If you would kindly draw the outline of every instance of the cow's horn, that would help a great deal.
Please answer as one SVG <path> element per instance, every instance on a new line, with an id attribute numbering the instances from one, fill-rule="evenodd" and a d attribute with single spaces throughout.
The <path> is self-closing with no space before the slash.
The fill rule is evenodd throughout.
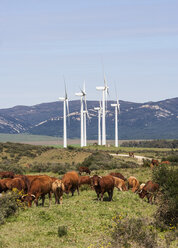
<path id="1" fill-rule="evenodd" d="M 102 178 L 102 176 L 97 176 L 100 178 Z"/>
<path id="2" fill-rule="evenodd" d="M 37 197 L 33 194 L 30 195 L 35 198 Z"/>

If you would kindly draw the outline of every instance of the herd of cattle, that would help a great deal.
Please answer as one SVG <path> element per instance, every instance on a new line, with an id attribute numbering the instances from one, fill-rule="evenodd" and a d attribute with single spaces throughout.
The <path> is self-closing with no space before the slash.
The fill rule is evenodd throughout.
<path id="1" fill-rule="evenodd" d="M 49 199 L 49 205 L 51 201 L 52 192 L 55 197 L 55 204 L 62 204 L 62 197 L 64 192 L 68 195 L 70 191 L 73 197 L 75 190 L 77 190 L 79 196 L 79 187 L 84 184 L 90 185 L 92 189 L 94 189 L 97 195 L 97 199 L 103 201 L 103 196 L 106 191 L 109 197 L 109 201 L 112 201 L 114 187 L 121 191 L 126 191 L 131 188 L 133 193 L 138 193 L 141 198 L 147 197 L 149 203 L 153 203 L 152 202 L 153 195 L 155 197 L 159 189 L 159 184 L 149 181 L 144 184 L 140 184 L 138 180 L 135 177 L 131 176 L 127 179 L 120 173 L 115 173 L 113 172 L 108 175 L 104 176 L 94 175 L 90 176 L 91 171 L 86 167 L 79 167 L 79 173 L 72 171 L 68 172 L 60 179 L 46 175 L 16 175 L 12 172 L 0 172 L 0 193 L 16 188 L 20 191 L 23 191 L 24 193 L 21 198 L 22 201 L 27 202 L 28 206 L 31 207 L 33 200 L 37 207 L 39 198 L 43 199 L 42 200 L 42 206 L 44 206 L 45 197 L 48 193 Z M 85 172 L 90 175 L 80 175 Z"/>

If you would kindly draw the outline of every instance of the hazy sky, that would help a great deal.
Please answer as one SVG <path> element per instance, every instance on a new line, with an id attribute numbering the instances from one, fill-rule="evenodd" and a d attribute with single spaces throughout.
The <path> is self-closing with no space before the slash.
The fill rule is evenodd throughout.
<path id="1" fill-rule="evenodd" d="M 63 96 L 64 87 L 63 80 L 63 75 L 65 76 L 70 99 L 79 99 L 73 94 L 79 90 L 85 79 L 88 100 L 100 99 L 100 93 L 94 88 L 103 84 L 103 65 L 110 89 L 110 100 L 115 98 L 115 85 L 116 83 L 119 97 L 123 100 L 138 102 L 157 101 L 178 96 L 178 0 L 172 0 L 71 0 L 0 0 L 0 108 L 5 108 L 17 105 L 32 105 L 44 102 L 57 101 L 59 96 Z"/>

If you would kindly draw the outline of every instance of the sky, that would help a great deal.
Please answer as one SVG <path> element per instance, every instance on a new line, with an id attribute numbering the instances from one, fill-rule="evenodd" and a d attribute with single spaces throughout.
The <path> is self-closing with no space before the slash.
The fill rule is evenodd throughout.
<path id="1" fill-rule="evenodd" d="M 178 97 L 178 17 L 177 13 L 178 5 L 178 0 L 91 0 L 87 1 L 79 0 L 32 0 L 28 1 L 20 0 L 0 0 L 0 108 L 7 108 L 19 105 L 25 105 L 29 106 L 46 102 L 58 101 L 58 98 L 64 95 L 64 77 L 67 85 L 69 100 L 78 100 L 74 93 L 80 91 L 85 80 L 86 84 L 87 100 L 101 100 L 101 92 L 96 91 L 96 86 L 103 86 L 103 76 L 105 72 L 109 88 L 109 100 L 116 100 L 116 91 L 120 100 L 143 103 L 143 102 L 164 100 L 169 98 Z"/>

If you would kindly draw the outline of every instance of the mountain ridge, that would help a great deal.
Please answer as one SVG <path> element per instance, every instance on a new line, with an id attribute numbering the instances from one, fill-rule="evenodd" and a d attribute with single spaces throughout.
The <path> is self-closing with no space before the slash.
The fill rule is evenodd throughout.
<path id="1" fill-rule="evenodd" d="M 178 139 L 178 97 L 155 102 L 151 101 L 142 103 L 136 103 L 128 101 L 120 101 L 121 112 L 119 116 L 119 138 L 122 139 Z M 24 133 L 53 136 L 62 137 L 63 133 L 63 103 L 59 101 L 55 101 L 57 102 L 42 103 L 31 106 L 19 105 L 12 107 L 13 108 L 0 109 L 0 133 Z M 70 116 L 68 123 L 68 138 L 80 138 L 80 100 L 74 100 L 69 102 Z M 87 135 L 88 139 L 97 139 L 97 112 L 93 108 L 100 105 L 98 101 L 87 101 L 88 110 L 92 120 L 87 121 Z M 114 139 L 114 108 L 109 106 L 116 101 L 108 101 L 107 106 L 106 125 L 107 139 Z"/>

